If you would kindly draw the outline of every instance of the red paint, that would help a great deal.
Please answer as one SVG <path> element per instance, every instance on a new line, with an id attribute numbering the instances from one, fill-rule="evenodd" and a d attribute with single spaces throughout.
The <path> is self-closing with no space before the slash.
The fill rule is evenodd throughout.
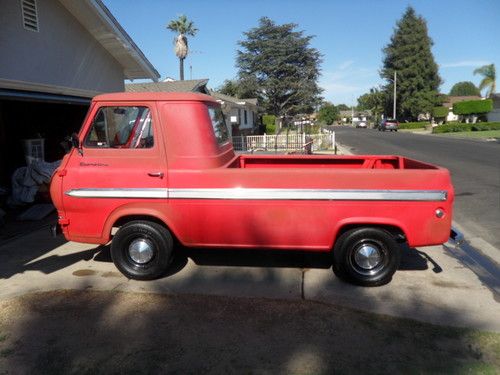
<path id="1" fill-rule="evenodd" d="M 452 216 L 453 189 L 449 173 L 446 169 L 398 156 L 344 156 L 296 155 L 284 156 L 252 155 L 236 156 L 230 143 L 218 145 L 206 107 L 219 107 L 218 103 L 210 96 L 188 93 L 121 93 L 96 96 L 79 135 L 82 145 L 99 108 L 109 106 L 134 106 L 150 108 L 154 132 L 154 145 L 150 148 L 135 149 L 123 148 L 92 148 L 82 146 L 83 156 L 75 148 L 65 157 L 51 184 L 51 195 L 59 214 L 63 232 L 68 240 L 104 244 L 110 240 L 112 227 L 120 218 L 137 215 L 151 217 L 164 222 L 180 242 L 187 246 L 213 247 L 297 249 L 326 252 L 331 249 L 338 233 L 345 225 L 389 225 L 399 228 L 405 233 L 410 247 L 440 244 L 448 240 Z M 439 190 L 448 192 L 447 201 L 370 201 L 198 199 L 86 198 L 68 196 L 65 192 L 81 188 L 94 189 L 104 188 L 119 189 L 127 188 L 184 189 L 237 188 L 366 190 Z M 439 207 L 447 214 L 442 218 L 436 218 L 435 211 Z M 153 177 L 159 173 L 163 173 L 163 177 Z"/>

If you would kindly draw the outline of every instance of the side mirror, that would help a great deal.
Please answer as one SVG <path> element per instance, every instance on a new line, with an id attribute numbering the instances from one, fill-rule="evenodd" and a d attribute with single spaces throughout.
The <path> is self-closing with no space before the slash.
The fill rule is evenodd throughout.
<path id="1" fill-rule="evenodd" d="M 77 133 L 73 133 L 71 136 L 71 143 L 73 147 L 78 149 L 80 148 L 80 144 L 79 139 Z"/>
<path id="2" fill-rule="evenodd" d="M 80 155 L 83 155 L 83 153 L 80 141 L 79 140 L 78 135 L 77 133 L 73 133 L 71 137 L 71 143 L 74 148 L 77 149 Z"/>

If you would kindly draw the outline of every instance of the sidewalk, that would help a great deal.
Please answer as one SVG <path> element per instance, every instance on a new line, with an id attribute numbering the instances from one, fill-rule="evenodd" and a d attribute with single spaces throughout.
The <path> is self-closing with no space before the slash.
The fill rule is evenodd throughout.
<path id="1" fill-rule="evenodd" d="M 234 297 L 261 297 L 273 299 L 302 300 L 317 301 L 337 306 L 343 306 L 370 312 L 414 319 L 435 324 L 459 326 L 500 332 L 500 296 L 485 286 L 475 274 L 455 257 L 453 248 L 431 247 L 419 251 L 409 250 L 405 251 L 400 269 L 390 284 L 376 288 L 365 288 L 349 285 L 335 278 L 330 268 L 329 255 L 282 252 L 211 250 L 185 250 L 186 256 L 177 258 L 168 277 L 148 282 L 128 280 L 117 271 L 111 261 L 108 246 L 96 247 L 89 245 L 66 242 L 61 238 L 51 239 L 46 230 L 40 230 L 0 246 L 0 301 L 33 292 L 65 289 L 111 291 L 121 291 L 147 293 L 216 295 Z"/>

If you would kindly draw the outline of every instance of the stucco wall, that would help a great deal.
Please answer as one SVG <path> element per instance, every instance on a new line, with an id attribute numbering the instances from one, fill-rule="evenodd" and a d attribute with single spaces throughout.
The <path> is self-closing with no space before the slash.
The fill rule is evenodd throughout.
<path id="1" fill-rule="evenodd" d="M 23 24 L 20 0 L 1 0 L 0 21 L 0 79 L 31 82 L 39 84 L 73 88 L 75 89 L 102 92 L 124 91 L 124 79 L 122 67 L 57 0 L 37 0 L 39 27 L 39 32 L 35 32 L 24 29 Z"/>

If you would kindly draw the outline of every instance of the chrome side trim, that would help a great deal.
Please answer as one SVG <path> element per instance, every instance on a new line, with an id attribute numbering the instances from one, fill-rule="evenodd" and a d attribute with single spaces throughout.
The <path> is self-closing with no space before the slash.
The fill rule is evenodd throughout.
<path id="1" fill-rule="evenodd" d="M 164 199 L 168 198 L 168 189 L 164 188 L 148 188 L 144 189 L 140 188 L 94 188 L 96 189 L 88 188 L 83 188 L 81 189 L 75 189 L 65 192 L 66 195 L 81 198 L 137 198 L 160 199 Z"/>
<path id="2" fill-rule="evenodd" d="M 249 188 L 214 188 L 212 189 L 169 189 L 169 198 L 174 199 L 231 199 L 254 200 L 358 200 L 375 201 L 379 200 L 384 201 L 446 201 L 447 197 L 447 191 L 429 190 L 362 190 L 343 190 L 321 189 L 271 189 Z"/>
<path id="3" fill-rule="evenodd" d="M 171 189 L 155 188 L 136 189 L 138 188 L 124 189 L 91 189 L 87 188 L 67 191 L 65 195 L 82 198 L 115 198 L 180 199 L 206 199 L 229 200 L 346 200 L 369 201 L 446 201 L 448 192 L 439 190 L 365 190 L 361 189 L 355 190 L 315 189 L 277 189 L 255 188 L 207 188 L 193 189 L 175 188 Z"/>

